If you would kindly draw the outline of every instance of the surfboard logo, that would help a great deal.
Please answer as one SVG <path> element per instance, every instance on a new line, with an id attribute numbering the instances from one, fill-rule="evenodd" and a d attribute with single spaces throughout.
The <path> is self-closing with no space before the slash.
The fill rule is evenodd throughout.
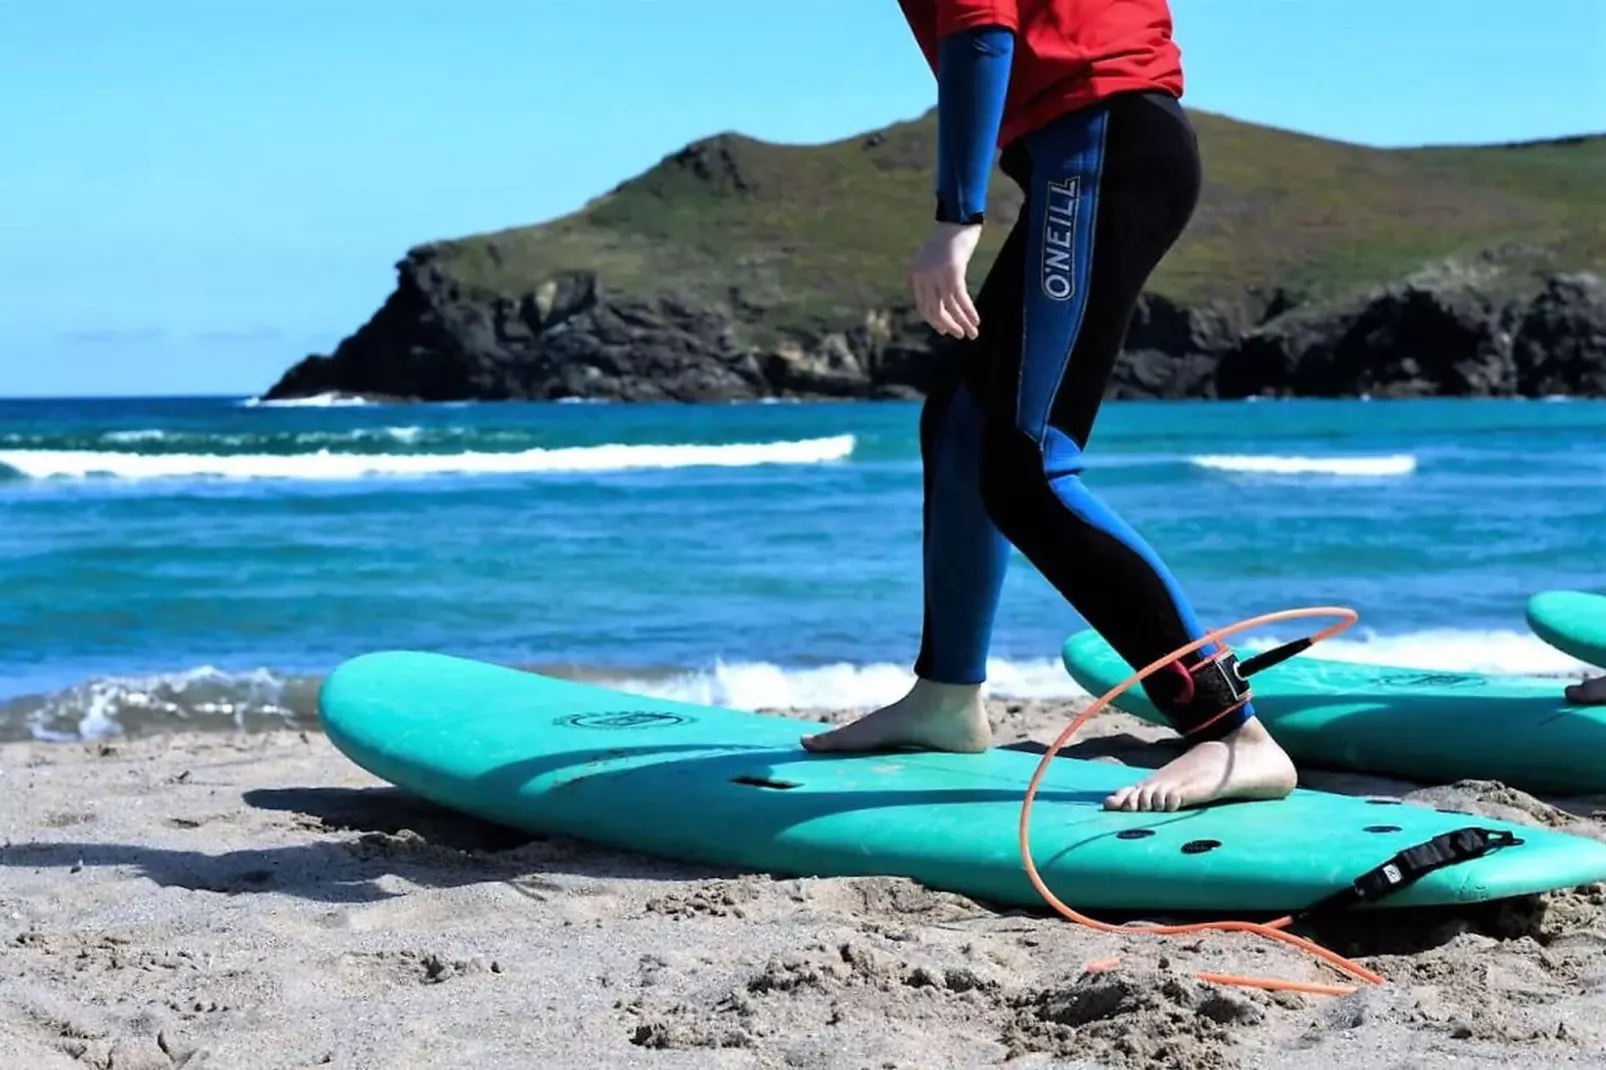
<path id="1" fill-rule="evenodd" d="M 1387 686 L 1400 687 L 1472 687 L 1481 686 L 1485 681 L 1483 677 L 1469 674 L 1434 673 L 1421 673 L 1417 674 L 1402 674 L 1379 677 L 1379 683 Z"/>
<path id="2" fill-rule="evenodd" d="M 569 727 L 604 729 L 631 729 L 651 727 L 669 727 L 688 723 L 694 719 L 683 715 L 651 710 L 624 710 L 620 711 L 605 711 L 568 715 L 557 719 L 556 724 Z"/>

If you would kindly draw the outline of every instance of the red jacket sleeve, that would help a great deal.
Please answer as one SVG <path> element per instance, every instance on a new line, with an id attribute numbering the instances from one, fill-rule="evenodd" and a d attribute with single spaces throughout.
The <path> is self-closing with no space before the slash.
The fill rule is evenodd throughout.
<path id="1" fill-rule="evenodd" d="M 1018 12 L 1016 0 L 935 0 L 938 39 L 953 33 L 985 26 L 998 26 L 1013 32 L 1018 31 Z"/>

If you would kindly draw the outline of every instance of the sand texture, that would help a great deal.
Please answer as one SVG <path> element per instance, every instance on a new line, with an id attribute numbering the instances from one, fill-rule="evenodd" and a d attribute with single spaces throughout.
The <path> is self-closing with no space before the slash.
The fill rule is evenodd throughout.
<path id="1" fill-rule="evenodd" d="M 280 731 L 242 735 L 186 733 L 104 744 L 7 744 L 0 760 L 0 1068 L 563 1067 L 1111 1067 L 1606 1067 L 1606 895 L 1598 886 L 1452 915 L 1420 915 L 1319 934 L 1388 978 L 1387 985 L 1340 998 L 1213 987 L 1191 979 L 1198 970 L 1338 981 L 1298 951 L 1248 935 L 1163 938 L 1101 934 L 1054 917 L 1003 911 L 896 879 L 780 879 L 692 867 L 510 832 L 421 803 L 359 770 L 317 733 Z M 1539 800 L 1491 783 L 1430 787 L 1305 769 L 1305 787 L 1403 797 L 1606 837 L 1596 799 Z M 1122 715 L 1104 715 L 1070 753 L 1153 766 L 1166 753 L 1139 743 L 1168 735 Z M 1050 740 L 1073 712 L 1067 704 L 992 703 L 1001 743 Z"/>

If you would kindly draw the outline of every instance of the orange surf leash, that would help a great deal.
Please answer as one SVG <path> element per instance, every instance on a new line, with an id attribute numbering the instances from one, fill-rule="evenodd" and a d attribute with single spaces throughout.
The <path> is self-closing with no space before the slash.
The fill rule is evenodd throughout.
<path id="1" fill-rule="evenodd" d="M 1206 932 L 1249 932 L 1296 947 L 1368 984 L 1383 984 L 1382 976 L 1307 939 L 1284 931 L 1294 920 L 1292 914 L 1266 923 L 1222 921 L 1178 925 L 1112 925 L 1079 913 L 1057 898 L 1040 877 L 1030 851 L 1029 818 L 1039 786 L 1052 760 L 1080 728 L 1131 687 L 1189 653 L 1249 628 L 1289 619 L 1336 615 L 1343 619 L 1298 643 L 1301 650 L 1347 629 L 1359 619 L 1355 611 L 1342 607 L 1314 607 L 1266 613 L 1210 632 L 1194 642 L 1164 656 L 1130 676 L 1085 708 L 1046 750 L 1026 790 L 1019 822 L 1020 851 L 1027 875 L 1041 896 L 1061 915 L 1078 924 L 1106 933 L 1165 935 L 1179 935 Z M 1212 973 L 1198 973 L 1198 979 L 1213 984 L 1328 995 L 1349 995 L 1356 987 Z M 1088 965 L 1090 973 L 1112 968 L 1118 960 L 1108 959 Z"/>

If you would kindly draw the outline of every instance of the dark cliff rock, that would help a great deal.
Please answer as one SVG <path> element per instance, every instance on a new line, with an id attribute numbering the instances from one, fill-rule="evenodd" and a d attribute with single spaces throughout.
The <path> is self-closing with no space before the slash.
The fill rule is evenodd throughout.
<path id="1" fill-rule="evenodd" d="M 1449 396 L 1482 397 L 1566 394 L 1606 397 L 1606 294 L 1598 277 L 1588 274 L 1553 276 L 1536 297 L 1493 297 L 1476 274 L 1458 272 L 1452 269 L 1378 289 L 1358 300 L 1335 306 L 1296 307 L 1249 330 L 1222 358 L 1216 376 L 1217 396 Z"/>
<path id="2" fill-rule="evenodd" d="M 1487 396 L 1513 393 L 1515 384 L 1508 336 L 1500 326 L 1500 313 L 1489 300 L 1467 288 L 1440 288 L 1409 283 L 1383 289 L 1348 307 L 1296 309 L 1255 328 L 1223 359 L 1217 383 L 1221 394 L 1230 397 L 1258 394 L 1306 396 L 1409 396 L 1439 394 Z"/>
<path id="3" fill-rule="evenodd" d="M 1288 296 L 1279 291 L 1267 301 L 1254 294 L 1239 304 L 1214 303 L 1188 309 L 1159 294 L 1143 294 L 1129 327 L 1124 352 L 1114 372 L 1108 396 L 1115 398 L 1205 398 L 1217 396 L 1217 370 L 1227 354 L 1231 353 L 1246 330 L 1288 305 Z"/>
<path id="4" fill-rule="evenodd" d="M 1554 277 L 1524 313 L 1513 347 L 1518 392 L 1528 396 L 1567 395 L 1606 396 L 1606 286 L 1599 277 L 1588 273 Z"/>
<path id="5" fill-rule="evenodd" d="M 908 309 L 866 310 L 862 321 L 832 332 L 765 332 L 761 316 L 730 314 L 668 295 L 647 299 L 610 294 L 604 281 L 584 272 L 550 278 L 517 298 L 482 294 L 460 285 L 424 247 L 398 264 L 398 285 L 384 305 L 330 356 L 310 356 L 289 370 L 266 396 L 279 399 L 331 392 L 434 401 L 468 399 L 738 400 L 777 396 L 807 398 L 914 398 L 926 391 L 947 347 Z M 1594 274 L 1553 275 L 1537 295 L 1494 297 L 1479 269 L 1450 264 L 1347 302 L 1309 305 L 1282 291 L 1189 308 L 1148 293 L 1135 314 L 1109 395 L 1126 398 L 1232 398 L 1248 396 L 1492 396 L 1564 394 L 1606 396 L 1606 288 Z"/>
<path id="6" fill-rule="evenodd" d="M 720 312 L 668 296 L 647 300 L 607 295 L 598 279 L 582 272 L 550 280 L 520 298 L 488 297 L 465 290 L 440 268 L 428 250 L 418 250 L 398 265 L 398 287 L 368 323 L 342 342 L 331 356 L 310 356 L 288 371 L 266 396 L 278 398 L 333 392 L 431 401 L 590 398 L 614 400 L 706 401 L 784 396 L 815 398 L 914 397 L 924 392 L 932 374 L 933 337 L 911 310 L 867 311 L 863 322 L 842 331 L 788 336 L 760 346 L 743 339 L 754 331 Z"/>

